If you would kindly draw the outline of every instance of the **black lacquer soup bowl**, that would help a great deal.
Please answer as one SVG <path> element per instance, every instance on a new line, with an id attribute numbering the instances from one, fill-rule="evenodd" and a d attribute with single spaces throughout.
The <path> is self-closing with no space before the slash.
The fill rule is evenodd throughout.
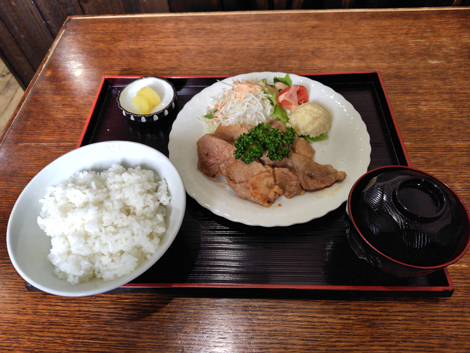
<path id="1" fill-rule="evenodd" d="M 346 224 L 348 240 L 351 247 L 357 256 L 386 273 L 398 277 L 413 277 L 425 275 L 445 267 L 459 260 L 469 248 L 469 213 L 459 197 L 445 184 L 429 174 L 410 167 L 400 166 L 388 166 L 372 170 L 361 177 L 353 187 L 348 198 Z"/>

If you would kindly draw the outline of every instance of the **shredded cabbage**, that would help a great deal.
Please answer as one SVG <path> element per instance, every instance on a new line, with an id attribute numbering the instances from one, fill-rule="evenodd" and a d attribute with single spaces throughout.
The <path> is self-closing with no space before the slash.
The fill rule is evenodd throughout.
<path id="1" fill-rule="evenodd" d="M 208 133 L 213 133 L 220 124 L 224 126 L 229 126 L 246 124 L 255 126 L 263 122 L 267 122 L 272 116 L 274 108 L 269 97 L 255 81 L 234 81 L 231 86 L 212 98 L 212 101 L 208 109 L 208 114 L 199 118 L 204 124 Z"/>

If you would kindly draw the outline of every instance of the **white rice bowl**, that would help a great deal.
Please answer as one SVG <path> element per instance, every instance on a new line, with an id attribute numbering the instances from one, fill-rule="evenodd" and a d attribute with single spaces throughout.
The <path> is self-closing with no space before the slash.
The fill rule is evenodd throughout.
<path id="1" fill-rule="evenodd" d="M 181 177 L 168 158 L 153 148 L 137 143 L 122 141 L 113 141 L 92 144 L 72 151 L 54 161 L 35 176 L 20 195 L 11 213 L 7 231 L 7 245 L 10 258 L 16 270 L 25 280 L 40 290 L 53 294 L 67 296 L 84 296 L 107 292 L 131 281 L 151 267 L 167 250 L 177 235 L 183 219 L 186 202 L 186 196 Z"/>

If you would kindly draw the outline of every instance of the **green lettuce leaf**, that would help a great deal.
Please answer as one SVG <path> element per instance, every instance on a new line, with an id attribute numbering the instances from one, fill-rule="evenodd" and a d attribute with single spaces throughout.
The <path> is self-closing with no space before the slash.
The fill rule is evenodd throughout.
<path id="1" fill-rule="evenodd" d="M 290 87 L 292 85 L 292 81 L 289 76 L 289 74 L 285 74 L 287 75 L 283 78 L 278 77 L 274 77 L 274 83 L 279 82 L 281 82 L 285 84 Z"/>
<path id="2" fill-rule="evenodd" d="M 312 142 L 318 142 L 328 140 L 328 135 L 325 133 L 323 133 L 317 136 L 312 138 L 313 137 L 302 135 L 301 137 L 305 138 L 309 143 Z"/>
<path id="3" fill-rule="evenodd" d="M 267 94 L 268 94 L 271 101 L 274 107 L 273 116 L 274 117 L 280 120 L 285 124 L 289 121 L 288 116 L 286 110 L 279 105 L 276 100 L 277 94 L 276 92 L 272 93 L 265 87 L 262 87 L 263 91 Z"/>

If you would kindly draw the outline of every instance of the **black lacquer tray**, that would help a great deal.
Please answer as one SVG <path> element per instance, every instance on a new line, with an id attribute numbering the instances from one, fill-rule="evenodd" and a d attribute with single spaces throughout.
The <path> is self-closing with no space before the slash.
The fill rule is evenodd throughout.
<path id="1" fill-rule="evenodd" d="M 321 218 L 299 225 L 269 228 L 248 226 L 230 221 L 215 215 L 188 196 L 186 214 L 180 231 L 167 253 L 151 268 L 138 278 L 113 292 L 145 293 L 152 292 L 197 296 L 297 297 L 408 296 L 451 296 L 454 289 L 447 270 L 441 270 L 427 276 L 408 279 L 396 279 L 380 272 L 356 257 L 350 248 L 346 237 L 344 224 L 345 204 Z M 103 77 L 94 105 L 80 140 L 79 146 L 103 141 L 124 140 L 139 142 L 153 147 L 168 156 L 169 133 L 179 111 L 198 92 L 226 76 L 208 77 L 166 77 L 176 87 L 178 99 L 176 108 L 164 122 L 147 125 L 130 122 L 122 114 L 116 102 L 119 89 L 138 77 Z M 406 165 L 410 164 L 379 73 L 375 72 L 357 73 L 322 74 L 305 74 L 301 75 L 325 84 L 345 97 L 361 115 L 370 134 L 372 150 L 370 169 L 388 165 Z"/>

